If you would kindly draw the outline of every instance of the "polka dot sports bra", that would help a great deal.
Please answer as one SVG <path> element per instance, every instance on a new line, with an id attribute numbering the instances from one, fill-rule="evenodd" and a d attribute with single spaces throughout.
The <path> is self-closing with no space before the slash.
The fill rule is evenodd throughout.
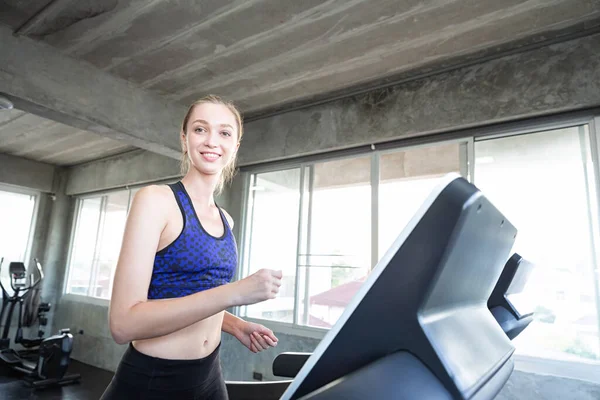
<path id="1" fill-rule="evenodd" d="M 165 248 L 156 253 L 151 280 L 148 292 L 148 299 L 157 299 L 181 297 L 229 283 L 234 276 L 237 265 L 237 249 L 235 239 L 226 218 L 219 207 L 219 212 L 225 229 L 222 237 L 215 237 L 206 232 L 197 216 L 192 202 L 181 181 L 170 185 L 183 217 L 183 229 L 177 238 Z"/>

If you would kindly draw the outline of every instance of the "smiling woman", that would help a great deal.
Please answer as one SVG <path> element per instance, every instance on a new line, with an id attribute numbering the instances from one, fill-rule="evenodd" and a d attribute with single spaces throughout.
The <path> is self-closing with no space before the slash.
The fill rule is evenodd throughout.
<path id="1" fill-rule="evenodd" d="M 227 393 L 220 368 L 219 351 L 222 331 L 231 334 L 252 352 L 258 352 L 277 345 L 277 340 L 272 331 L 259 324 L 247 322 L 226 312 L 228 308 L 256 303 L 275 298 L 281 285 L 282 271 L 262 269 L 247 278 L 231 283 L 238 264 L 236 242 L 231 230 L 233 222 L 230 216 L 215 203 L 214 196 L 233 175 L 235 160 L 242 135 L 241 116 L 234 106 L 214 96 L 208 96 L 191 105 L 183 121 L 181 134 L 183 179 L 173 184 L 148 186 L 136 193 L 128 217 L 114 280 L 110 309 L 110 330 L 117 344 L 130 343 L 112 381 L 101 399 L 142 397 L 146 399 L 179 398 L 227 399 Z"/>
<path id="2" fill-rule="evenodd" d="M 182 126 L 182 156 L 181 171 L 182 175 L 186 175 L 189 170 L 192 157 L 188 150 L 190 147 L 188 131 L 190 131 L 198 135 L 206 135 L 210 126 L 209 122 L 201 118 L 202 112 L 211 113 L 215 113 L 221 117 L 224 122 L 219 125 L 216 130 L 220 135 L 224 137 L 223 143 L 229 152 L 232 151 L 232 159 L 226 163 L 223 169 L 221 177 L 216 187 L 216 192 L 219 193 L 225 184 L 232 180 L 235 172 L 235 160 L 237 153 L 243 134 L 243 127 L 241 114 L 233 104 L 226 102 L 215 96 L 210 95 L 203 98 L 193 103 L 189 108 L 187 113 L 184 118 Z M 205 161 L 210 162 L 221 159 L 229 154 L 221 154 L 217 152 L 209 150 L 216 145 L 215 138 L 209 136 L 210 141 L 207 149 L 203 149 L 202 155 Z M 198 140 L 193 134 L 192 144 Z M 230 150 L 229 146 L 235 144 L 235 148 Z M 235 141 L 234 132 L 237 132 L 237 141 Z M 201 109 L 196 106 L 202 105 Z M 231 115 L 228 116 L 227 109 Z"/>

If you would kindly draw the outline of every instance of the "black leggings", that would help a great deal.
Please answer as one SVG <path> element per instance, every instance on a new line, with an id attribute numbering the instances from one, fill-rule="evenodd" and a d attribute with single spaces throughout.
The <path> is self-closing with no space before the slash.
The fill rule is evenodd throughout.
<path id="1" fill-rule="evenodd" d="M 166 399 L 170 400 L 181 399 L 194 399 L 227 400 L 228 396 L 220 365 L 219 353 L 220 345 L 208 356 L 200 359 L 184 360 L 171 360 L 148 356 L 138 351 L 131 343 L 122 358 L 115 375 L 100 400 L 131 400 L 136 399 L 153 400 Z"/>

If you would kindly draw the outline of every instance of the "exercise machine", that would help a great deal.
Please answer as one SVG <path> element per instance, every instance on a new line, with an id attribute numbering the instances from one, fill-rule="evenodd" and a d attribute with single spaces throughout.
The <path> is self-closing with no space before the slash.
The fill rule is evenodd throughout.
<path id="1" fill-rule="evenodd" d="M 36 351 L 43 340 L 44 330 L 41 328 L 47 325 L 47 318 L 45 314 L 49 311 L 51 307 L 50 303 L 41 302 L 32 300 L 32 297 L 39 296 L 39 281 L 29 289 L 18 287 L 21 297 L 13 299 L 19 303 L 18 325 L 14 341 L 26 349 L 18 351 L 19 355 L 25 356 Z M 3 302 L 2 311 L 0 314 L 0 321 L 4 321 L 4 314 L 7 310 L 11 312 L 6 319 L 12 321 L 12 313 L 9 309 L 10 299 L 11 297 L 3 287 Z M 35 321 L 39 321 L 38 337 L 32 339 L 23 337 L 23 326 L 33 326 Z M 0 339 L 0 349 L 4 349 L 10 347 L 10 340 L 8 337 L 10 328 L 10 324 L 4 324 L 2 337 Z M 24 268 L 24 263 L 12 263 L 12 269 L 18 276 Z M 43 278 L 43 272 L 40 267 L 39 272 Z M 24 313 L 22 312 L 24 302 L 26 304 Z M 0 267 L 1 267 L 3 259 L 0 259 Z M 13 293 L 17 292 L 14 287 Z M 15 287 L 19 285 L 13 283 Z"/>
<path id="2" fill-rule="evenodd" d="M 508 338 L 512 340 L 522 332 L 533 320 L 534 313 L 531 303 L 527 301 L 524 289 L 534 267 L 532 263 L 522 258 L 519 254 L 515 253 L 507 262 L 504 267 L 501 275 L 488 301 L 488 308 Z M 272 367 L 273 374 L 280 377 L 294 378 L 312 353 L 302 352 L 285 352 L 280 354 L 274 359 Z"/>
<path id="3" fill-rule="evenodd" d="M 522 275 L 515 273 L 502 275 L 504 270 L 510 270 L 509 256 L 518 231 L 508 220 L 475 186 L 456 174 L 451 174 L 445 177 L 420 208 L 370 274 L 335 325 L 328 331 L 313 353 L 295 359 L 297 372 L 291 368 L 284 354 L 273 362 L 274 374 L 293 374 L 294 380 L 270 382 L 226 382 L 231 400 L 250 399 L 313 400 L 383 398 L 406 399 L 460 399 L 485 400 L 495 398 L 506 382 L 514 369 L 512 337 L 521 331 L 511 329 L 505 320 L 498 321 L 488 305 L 497 310 L 507 307 L 506 300 L 519 290 Z M 525 328 L 529 314 L 509 314 Z M 505 300 L 491 299 L 495 287 Z M 527 264 L 514 260 L 517 269 Z"/>
<path id="4" fill-rule="evenodd" d="M 42 281 L 44 276 L 41 265 L 36 258 L 35 263 L 38 276 L 36 280 L 33 273 L 29 275 L 29 285 L 27 281 L 27 275 L 24 263 L 20 262 L 11 262 L 9 266 L 10 284 L 14 294 L 10 295 L 0 280 L 3 297 L 2 309 L 0 313 L 0 323 L 4 324 L 3 334 L 0 340 L 0 361 L 12 369 L 22 374 L 26 383 L 35 388 L 43 388 L 55 385 L 62 385 L 79 382 L 82 377 L 78 374 L 66 374 L 70 361 L 70 356 L 73 345 L 73 338 L 68 329 L 63 329 L 57 334 L 47 338 L 23 339 L 22 320 L 22 311 L 23 303 L 32 292 Z M 15 342 L 28 350 L 18 351 L 10 347 L 9 331 L 15 306 L 19 304 L 18 324 Z M 42 302 L 38 311 L 45 320 L 43 313 L 49 310 L 50 305 Z M 0 259 L 0 273 L 2 264 Z M 46 323 L 42 319 L 40 323 Z"/>
<path id="5" fill-rule="evenodd" d="M 488 308 L 503 330 L 511 340 L 517 336 L 533 321 L 534 315 L 534 307 L 525 289 L 534 268 L 533 264 L 522 257 L 516 252 L 507 262 L 497 283 L 488 301 Z"/>

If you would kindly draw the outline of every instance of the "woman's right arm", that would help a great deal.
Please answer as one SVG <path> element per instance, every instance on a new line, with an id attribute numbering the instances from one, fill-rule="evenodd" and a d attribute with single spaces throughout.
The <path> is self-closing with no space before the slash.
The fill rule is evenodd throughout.
<path id="1" fill-rule="evenodd" d="M 167 223 L 167 217 L 165 211 L 167 198 L 161 188 L 149 186 L 141 190 L 136 194 L 127 220 L 120 254 L 115 274 L 109 314 L 110 330 L 115 341 L 121 345 L 131 341 L 163 336 L 182 329 L 231 307 L 244 304 L 250 304 L 275 297 L 281 284 L 281 273 L 277 271 L 262 270 L 245 279 L 180 298 L 147 301 L 147 293 L 151 278 L 154 258 L 161 234 Z"/>

